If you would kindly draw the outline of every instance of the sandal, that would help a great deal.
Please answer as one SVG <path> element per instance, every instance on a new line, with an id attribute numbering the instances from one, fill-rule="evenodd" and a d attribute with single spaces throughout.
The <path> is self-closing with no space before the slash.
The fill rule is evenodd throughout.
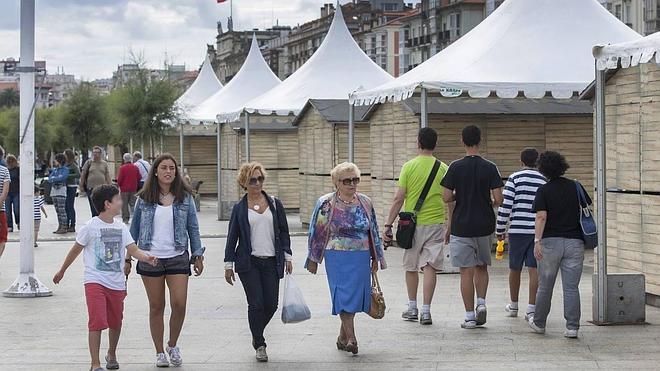
<path id="1" fill-rule="evenodd" d="M 339 336 L 337 339 L 336 345 L 338 350 L 342 351 L 346 351 L 346 348 L 347 344 L 342 342 Z"/>
<path id="2" fill-rule="evenodd" d="M 347 345 L 346 343 L 345 351 L 346 351 L 353 354 L 354 355 L 358 354 L 358 346 L 357 341 L 353 340 L 354 341 L 348 341 Z"/>

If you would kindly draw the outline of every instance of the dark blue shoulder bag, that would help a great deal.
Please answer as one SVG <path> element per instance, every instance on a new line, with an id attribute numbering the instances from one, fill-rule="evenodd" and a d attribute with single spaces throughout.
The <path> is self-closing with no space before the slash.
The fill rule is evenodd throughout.
<path id="1" fill-rule="evenodd" d="M 594 249 L 598 244 L 597 226 L 593 216 L 593 212 L 587 202 L 587 199 L 583 188 L 577 180 L 574 182 L 576 186 L 579 204 L 579 211 L 580 215 L 579 220 L 583 238 L 586 249 Z"/>

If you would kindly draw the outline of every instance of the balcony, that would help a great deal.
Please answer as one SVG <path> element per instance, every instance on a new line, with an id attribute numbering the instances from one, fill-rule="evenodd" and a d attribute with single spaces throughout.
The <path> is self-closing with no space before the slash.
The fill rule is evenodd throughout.
<path id="1" fill-rule="evenodd" d="M 418 46 L 419 44 L 419 38 L 413 38 L 413 46 Z"/>
<path id="2" fill-rule="evenodd" d="M 410 48 L 412 45 L 412 39 L 407 39 L 406 41 L 405 39 L 405 44 L 404 44 L 406 48 Z"/>

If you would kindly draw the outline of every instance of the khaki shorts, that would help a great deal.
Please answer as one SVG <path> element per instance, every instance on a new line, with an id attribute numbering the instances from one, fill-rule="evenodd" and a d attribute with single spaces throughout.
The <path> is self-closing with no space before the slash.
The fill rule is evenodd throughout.
<path id="1" fill-rule="evenodd" d="M 403 261 L 403 268 L 409 272 L 417 272 L 428 264 L 433 268 L 437 270 L 442 270 L 444 258 L 443 251 L 445 228 L 445 224 L 434 224 L 432 225 L 417 225 L 415 231 L 412 248 L 404 250 Z"/>

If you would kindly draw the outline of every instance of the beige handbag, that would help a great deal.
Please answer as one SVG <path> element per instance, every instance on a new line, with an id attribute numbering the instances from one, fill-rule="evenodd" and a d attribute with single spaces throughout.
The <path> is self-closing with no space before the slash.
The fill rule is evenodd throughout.
<path id="1" fill-rule="evenodd" d="M 368 315 L 375 319 L 380 319 L 384 318 L 386 307 L 384 298 L 378 279 L 376 272 L 372 273 L 371 296 L 371 307 Z"/>

